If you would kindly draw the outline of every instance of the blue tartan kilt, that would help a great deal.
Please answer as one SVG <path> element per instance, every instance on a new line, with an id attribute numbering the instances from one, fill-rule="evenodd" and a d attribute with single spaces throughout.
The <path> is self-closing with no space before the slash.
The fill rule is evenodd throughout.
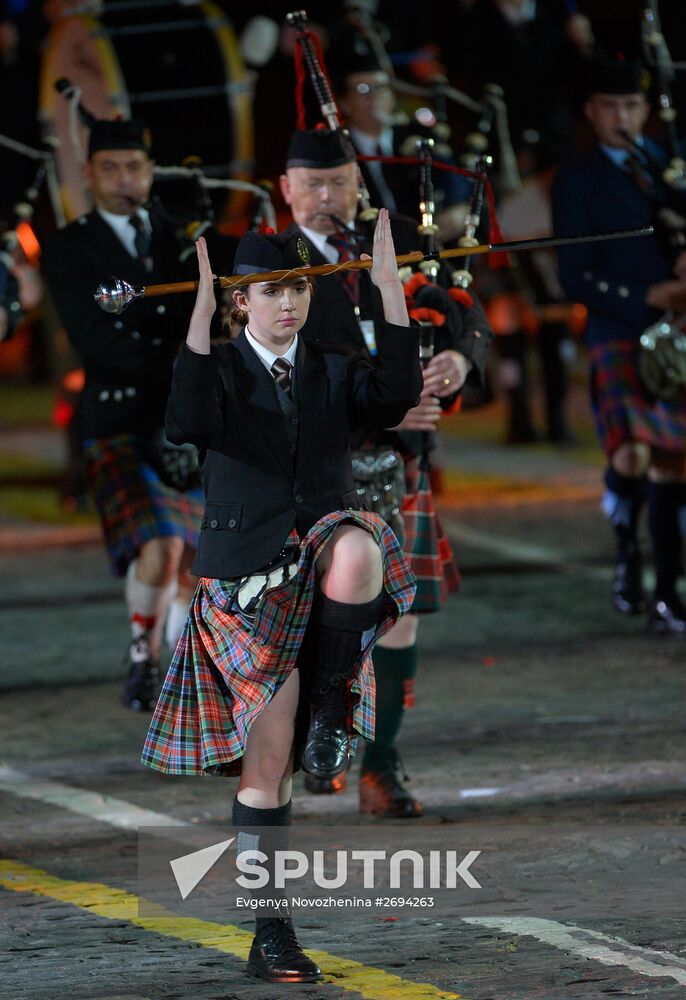
<path id="1" fill-rule="evenodd" d="M 686 454 L 686 406 L 683 400 L 665 402 L 651 397 L 640 381 L 638 373 L 638 344 L 630 341 L 611 341 L 593 346 L 589 349 L 591 402 L 596 429 L 603 450 L 610 457 L 619 446 L 627 443 L 640 442 L 667 452 Z"/>
<path id="2" fill-rule="evenodd" d="M 88 439 L 85 443 L 86 478 L 99 514 L 113 573 L 118 576 L 124 576 L 128 567 L 146 542 L 158 537 L 180 537 L 190 548 L 196 548 L 204 504 L 203 492 L 200 487 L 181 492 L 164 484 L 150 463 L 142 440 L 133 435 L 126 434 L 100 439 Z"/>

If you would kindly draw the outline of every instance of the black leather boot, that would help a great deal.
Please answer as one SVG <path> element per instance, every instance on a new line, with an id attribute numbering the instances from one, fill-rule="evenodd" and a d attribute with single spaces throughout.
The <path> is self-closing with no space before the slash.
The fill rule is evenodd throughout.
<path id="1" fill-rule="evenodd" d="M 349 687 L 354 675 L 354 663 L 348 673 L 327 671 L 323 665 L 319 665 L 312 697 L 312 715 L 302 759 L 303 770 L 314 776 L 331 779 L 345 771 L 349 765 L 351 747 L 349 731 L 350 726 Z M 355 649 L 359 651 L 359 636 Z"/>
<path id="2" fill-rule="evenodd" d="M 263 921 L 252 943 L 246 969 L 248 975 L 259 978 L 271 983 L 300 983 L 319 982 L 323 978 L 320 968 L 305 955 L 297 939 L 290 916 Z"/>
<path id="3" fill-rule="evenodd" d="M 686 608 L 677 595 L 664 599 L 655 599 L 652 605 L 648 621 L 648 627 L 650 632 L 656 635 L 674 636 L 676 635 L 686 637 Z"/>
<path id="4" fill-rule="evenodd" d="M 160 669 L 159 662 L 152 657 L 148 640 L 145 636 L 141 637 L 132 641 L 129 650 L 129 672 L 122 695 L 122 701 L 123 705 L 135 711 L 148 711 L 154 708 L 158 698 L 160 687 Z"/>
<path id="5" fill-rule="evenodd" d="M 362 634 L 378 622 L 383 600 L 382 592 L 374 600 L 359 604 L 348 604 L 337 602 L 320 593 L 315 610 L 315 631 L 312 654 L 315 658 L 310 697 L 311 718 L 302 760 L 303 770 L 317 777 L 331 779 L 345 771 L 349 764 L 351 751 L 352 707 L 350 703 L 350 688 L 354 679 L 361 650 Z"/>
<path id="6" fill-rule="evenodd" d="M 421 804 L 403 785 L 398 775 L 402 768 L 403 780 L 408 782 L 409 778 L 397 752 L 394 748 L 389 751 L 386 764 L 370 769 L 363 765 L 359 784 L 359 811 L 363 814 L 368 814 L 386 818 L 415 818 L 424 814 Z"/>

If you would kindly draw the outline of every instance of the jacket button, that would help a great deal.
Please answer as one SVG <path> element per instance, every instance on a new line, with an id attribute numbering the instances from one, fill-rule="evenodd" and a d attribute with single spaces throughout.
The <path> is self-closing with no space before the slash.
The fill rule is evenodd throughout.
<path id="1" fill-rule="evenodd" d="M 300 494 L 296 494 L 294 498 L 295 503 L 300 504 L 303 502 L 303 498 Z"/>
<path id="2" fill-rule="evenodd" d="M 215 519 L 214 519 L 210 521 L 210 527 L 213 528 L 217 528 L 218 526 L 218 521 Z"/>
<path id="3" fill-rule="evenodd" d="M 228 527 L 231 528 L 235 528 L 237 524 L 237 520 L 234 518 L 232 518 L 228 520 Z"/>
<path id="4" fill-rule="evenodd" d="M 298 423 L 298 419 L 297 417 L 293 417 L 291 422 L 292 422 L 293 425 L 297 425 Z"/>

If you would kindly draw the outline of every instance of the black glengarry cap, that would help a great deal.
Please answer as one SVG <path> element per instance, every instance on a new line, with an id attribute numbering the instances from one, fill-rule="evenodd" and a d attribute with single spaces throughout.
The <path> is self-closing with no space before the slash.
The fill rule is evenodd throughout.
<path id="1" fill-rule="evenodd" d="M 300 234 L 284 234 L 262 235 L 249 230 L 242 238 L 237 248 L 234 261 L 234 273 L 238 275 L 307 267 L 310 263 L 309 252 L 306 242 Z"/>
<path id="2" fill-rule="evenodd" d="M 152 144 L 150 131 L 145 123 L 139 119 L 129 120 L 97 120 L 92 127 L 89 138 L 88 153 L 89 159 L 96 151 L 122 149 L 129 150 L 141 150 L 150 154 Z"/>
<path id="3" fill-rule="evenodd" d="M 355 151 L 347 134 L 325 128 L 306 130 L 296 130 L 291 137 L 287 156 L 286 167 L 305 167 L 319 169 L 332 168 L 356 161 Z"/>
<path id="4" fill-rule="evenodd" d="M 605 57 L 597 58 L 590 63 L 587 71 L 586 84 L 586 89 L 588 97 L 598 93 L 617 95 L 639 94 L 646 94 L 650 86 L 650 75 L 643 65 L 637 61 L 620 58 L 614 58 Z"/>

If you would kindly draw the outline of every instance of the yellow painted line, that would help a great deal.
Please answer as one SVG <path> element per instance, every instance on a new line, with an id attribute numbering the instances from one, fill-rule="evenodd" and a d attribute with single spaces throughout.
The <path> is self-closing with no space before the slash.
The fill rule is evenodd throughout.
<path id="1" fill-rule="evenodd" d="M 236 927 L 173 914 L 142 918 L 138 914 L 139 897 L 124 890 L 97 883 L 75 881 L 59 878 L 44 871 L 10 859 L 0 859 L 0 886 L 12 891 L 26 892 L 76 906 L 85 911 L 112 920 L 124 920 L 147 931 L 200 945 L 246 960 L 248 955 L 253 934 Z M 308 955 L 322 968 L 327 982 L 361 995 L 366 1000 L 463 1000 L 463 995 L 439 989 L 434 985 L 409 981 L 380 969 L 322 951 L 308 950 Z"/>

